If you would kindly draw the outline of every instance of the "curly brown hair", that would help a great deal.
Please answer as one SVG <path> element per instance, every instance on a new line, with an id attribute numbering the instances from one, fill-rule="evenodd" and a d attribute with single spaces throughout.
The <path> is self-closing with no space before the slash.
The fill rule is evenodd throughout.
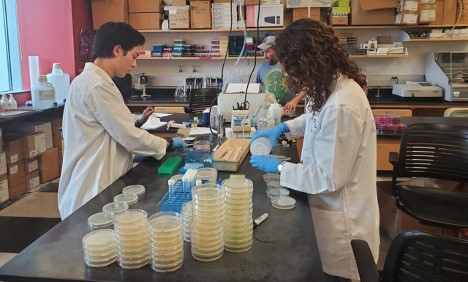
<path id="1" fill-rule="evenodd" d="M 366 87 L 366 80 L 365 76 L 354 62 L 349 59 L 348 54 L 343 44 L 340 43 L 332 28 L 321 23 L 321 22 L 309 19 L 300 19 L 287 26 L 276 38 L 275 43 L 277 56 L 284 69 L 287 74 L 290 87 L 297 91 L 303 90 L 314 101 L 309 106 L 311 111 L 319 111 L 331 94 L 333 90 L 331 86 L 334 84 L 340 74 L 348 77 L 354 80 L 362 87 Z"/>

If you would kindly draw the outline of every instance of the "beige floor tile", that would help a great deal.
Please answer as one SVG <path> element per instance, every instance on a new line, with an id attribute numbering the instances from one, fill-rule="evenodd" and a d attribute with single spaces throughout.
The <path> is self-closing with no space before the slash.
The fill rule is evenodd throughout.
<path id="1" fill-rule="evenodd" d="M 9 206 L 4 209 L 0 211 L 0 216 L 27 217 L 55 218 L 60 218 L 58 208 L 57 197 L 57 193 L 47 192 L 33 192 Z"/>
<path id="2" fill-rule="evenodd" d="M 4 253 L 0 252 L 0 267 L 4 265 L 6 263 L 16 255 L 16 253 Z"/>

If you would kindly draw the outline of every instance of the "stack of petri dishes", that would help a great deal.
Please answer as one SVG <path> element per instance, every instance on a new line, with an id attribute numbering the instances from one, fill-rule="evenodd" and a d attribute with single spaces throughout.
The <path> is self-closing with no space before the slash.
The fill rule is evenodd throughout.
<path id="1" fill-rule="evenodd" d="M 147 225 L 146 214 L 139 210 L 130 210 L 116 215 L 114 221 L 114 227 L 116 235 L 118 254 L 118 262 L 121 267 L 127 269 L 134 269 L 142 267 L 148 263 L 149 257 L 149 234 Z"/>
<path id="2" fill-rule="evenodd" d="M 252 196 L 253 192 L 253 184 L 251 180 L 243 178 L 230 178 L 222 181 L 222 186 L 225 191 L 226 197 L 226 217 L 224 225 L 224 240 L 225 250 L 232 252 L 243 252 L 248 250 L 252 247 L 253 239 L 253 220 L 252 216 L 253 208 Z"/>
<path id="3" fill-rule="evenodd" d="M 201 168 L 197 169 L 197 172 L 195 178 L 197 180 L 201 180 L 202 184 L 208 183 L 212 183 L 212 184 L 216 183 L 217 177 L 217 170 L 213 168 L 205 167 L 207 168 Z"/>
<path id="4" fill-rule="evenodd" d="M 160 212 L 151 216 L 148 220 L 150 232 L 151 265 L 152 269 L 157 272 L 169 272 L 177 270 L 183 265 L 184 257 L 184 246 L 182 220 L 180 214 L 175 212 Z"/>
<path id="5" fill-rule="evenodd" d="M 116 239 L 114 230 L 110 229 L 101 229 L 90 232 L 83 237 L 82 242 L 84 254 L 84 259 L 86 264 L 91 267 L 103 267 L 108 265 L 116 261 L 117 255 Z"/>
<path id="6" fill-rule="evenodd" d="M 128 204 L 124 202 L 114 202 L 107 204 L 102 208 L 103 212 L 111 213 L 115 215 L 118 214 L 122 213 L 128 210 L 129 208 Z"/>
<path id="7" fill-rule="evenodd" d="M 225 195 L 224 190 L 217 185 L 213 184 L 204 184 L 195 186 L 192 190 L 192 221 L 191 244 L 191 251 L 194 258 L 201 261 L 213 261 L 218 259 L 223 255 L 224 249 L 224 239 L 223 228 L 225 216 Z"/>
<path id="8" fill-rule="evenodd" d="M 144 194 L 146 190 L 144 186 L 142 185 L 130 185 L 123 188 L 122 193 L 125 194 L 133 193 L 137 195 L 138 196 L 140 196 Z"/>
<path id="9" fill-rule="evenodd" d="M 116 195 L 113 200 L 118 203 L 125 203 L 129 206 L 133 205 L 134 204 L 138 201 L 138 196 L 134 193 L 121 193 L 123 194 Z"/>
<path id="10" fill-rule="evenodd" d="M 113 223 L 114 214 L 112 213 L 104 212 L 100 212 L 95 214 L 94 214 L 89 217 L 87 223 L 88 221 L 88 226 L 91 230 L 98 229 L 107 228 L 111 228 L 111 227 Z"/>
<path id="11" fill-rule="evenodd" d="M 192 203 L 193 202 L 189 201 L 182 205 L 182 211 L 183 229 L 183 233 L 184 239 L 186 242 L 190 242 L 191 233 L 192 217 Z"/>
<path id="12" fill-rule="evenodd" d="M 272 206 L 278 209 L 282 209 L 286 210 L 288 209 L 292 209 L 295 207 L 296 201 L 295 199 L 288 196 L 276 196 L 271 199 L 271 202 Z"/>

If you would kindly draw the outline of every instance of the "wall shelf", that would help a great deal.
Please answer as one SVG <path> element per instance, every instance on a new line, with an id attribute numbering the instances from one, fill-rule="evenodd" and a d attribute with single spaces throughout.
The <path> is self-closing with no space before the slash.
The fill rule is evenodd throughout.
<path id="1" fill-rule="evenodd" d="M 386 55 L 350 55 L 349 57 L 352 59 L 363 59 L 374 58 L 378 59 L 393 58 L 407 58 L 408 56 L 408 54 L 388 54 Z"/>
<path id="2" fill-rule="evenodd" d="M 371 26 L 331 26 L 336 30 L 364 30 L 387 29 L 418 29 L 425 28 L 429 29 L 438 28 L 452 28 L 454 25 L 373 25 Z M 139 30 L 140 32 L 145 33 L 208 33 L 225 32 L 229 32 L 229 29 L 176 29 L 172 30 Z M 282 31 L 286 27 L 260 27 L 258 31 Z M 457 25 L 458 28 L 468 27 L 468 24 L 463 24 L 461 25 Z M 232 32 L 242 32 L 244 29 L 233 29 Z M 256 28 L 246 28 L 249 32 L 258 30 Z"/>
<path id="3" fill-rule="evenodd" d="M 137 58 L 139 59 L 137 60 L 198 60 L 202 61 L 219 60 L 224 60 L 224 57 L 157 57 L 141 56 Z M 352 59 L 357 59 L 374 58 L 378 59 L 393 58 L 407 58 L 409 54 L 389 54 L 387 55 L 350 55 L 351 60 Z M 237 60 L 238 57 L 227 57 L 226 60 Z M 241 57 L 242 60 L 250 59 L 254 60 L 254 57 Z M 257 60 L 263 60 L 264 58 L 258 55 Z"/>

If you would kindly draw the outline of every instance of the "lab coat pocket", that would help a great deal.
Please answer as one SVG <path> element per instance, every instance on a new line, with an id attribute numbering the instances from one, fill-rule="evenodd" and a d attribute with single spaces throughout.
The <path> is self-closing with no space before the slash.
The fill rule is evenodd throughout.
<path id="1" fill-rule="evenodd" d="M 332 257 L 342 256 L 346 251 L 348 247 L 347 242 L 345 219 L 344 213 L 337 211 L 328 211 L 311 207 L 311 211 L 318 245 L 323 263 Z"/>

